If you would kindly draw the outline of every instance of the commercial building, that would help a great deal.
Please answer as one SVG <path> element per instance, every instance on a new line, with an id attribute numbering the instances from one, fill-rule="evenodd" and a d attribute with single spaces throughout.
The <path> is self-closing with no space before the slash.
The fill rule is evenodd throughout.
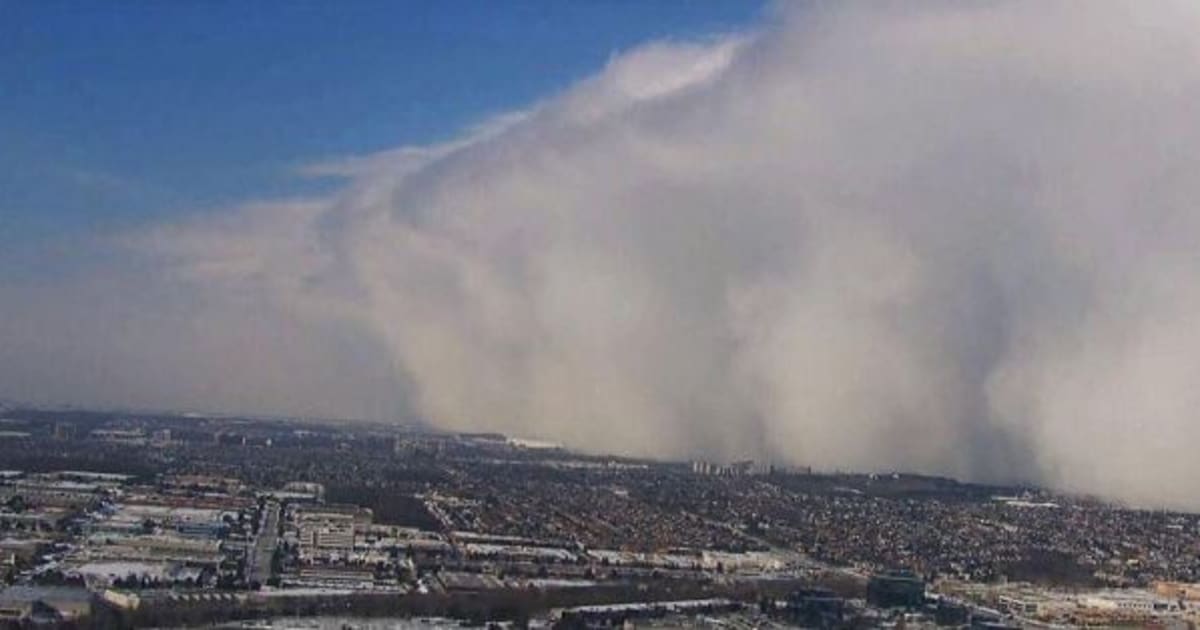
<path id="1" fill-rule="evenodd" d="M 296 511 L 295 518 L 301 558 L 306 560 L 330 558 L 335 556 L 343 558 L 351 554 L 354 549 L 356 527 L 370 525 L 372 518 L 370 510 L 351 506 L 339 506 L 327 505 L 323 506 L 304 507 Z"/>
<path id="2" fill-rule="evenodd" d="M 1179 600 L 1194 601 L 1200 600 L 1200 584 L 1161 581 L 1154 584 L 1154 591 L 1160 597 Z"/>
<path id="3" fill-rule="evenodd" d="M 30 533 L 48 533 L 61 531 L 75 513 L 64 508 L 37 508 L 19 512 L 0 510 L 0 526 L 7 530 Z"/>
<path id="4" fill-rule="evenodd" d="M 885 608 L 896 607 L 917 607 L 923 605 L 925 593 L 925 586 L 923 581 L 910 572 L 901 571 L 872 576 L 868 582 L 867 595 L 868 602 L 874 605 Z"/>
<path id="5" fill-rule="evenodd" d="M 92 609 L 92 595 L 87 589 L 72 587 L 50 587 L 12 586 L 0 592 L 0 621 L 9 622 L 28 622 L 50 624 L 68 623 L 89 615 Z"/>
<path id="6" fill-rule="evenodd" d="M 56 480 L 36 477 L 17 480 L 9 485 L 0 486 L 0 501 L 7 501 L 19 496 L 27 505 L 70 508 L 86 508 L 91 506 L 102 498 L 102 489 L 99 484 Z"/>
<path id="7" fill-rule="evenodd" d="M 228 526 L 226 518 L 234 518 L 237 514 L 233 510 L 181 507 L 137 503 L 121 504 L 106 518 L 97 519 L 90 524 L 89 531 L 96 533 L 106 533 L 127 534 L 148 533 L 152 531 L 173 532 L 183 536 L 204 539 L 217 538 Z"/>

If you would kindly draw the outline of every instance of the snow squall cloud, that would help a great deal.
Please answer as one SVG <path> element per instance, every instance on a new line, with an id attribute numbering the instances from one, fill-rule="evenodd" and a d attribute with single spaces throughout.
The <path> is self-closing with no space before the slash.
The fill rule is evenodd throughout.
<path id="1" fill-rule="evenodd" d="M 110 341 L 78 340 L 115 372 L 173 374 L 154 402 L 293 411 L 306 410 L 386 416 L 413 413 L 446 430 L 492 430 L 559 441 L 586 450 L 675 457 L 754 458 L 840 470 L 913 470 L 986 480 L 1028 480 L 1148 505 L 1199 507 L 1200 326 L 1200 7 L 1192 2 L 1014 3 L 788 4 L 757 31 L 695 43 L 654 43 L 615 58 L 598 75 L 522 112 L 501 116 L 450 142 L 313 165 L 312 174 L 345 178 L 343 189 L 329 197 L 249 205 L 220 217 L 149 228 L 124 239 L 138 261 L 166 265 L 167 273 L 110 269 L 122 306 L 94 313 L 80 327 Z M 166 313 L 140 323 L 117 352 L 107 330 L 133 305 Z M 0 340 L 64 325 L 28 309 L 0 327 Z M 8 353 L 8 362 L 52 373 L 57 368 L 28 344 Z M 78 285 L 65 282 L 38 303 L 70 304 Z M 247 326 L 281 332 L 258 335 L 253 357 L 241 357 Z M 137 388 L 134 382 L 92 392 L 100 399 Z"/>

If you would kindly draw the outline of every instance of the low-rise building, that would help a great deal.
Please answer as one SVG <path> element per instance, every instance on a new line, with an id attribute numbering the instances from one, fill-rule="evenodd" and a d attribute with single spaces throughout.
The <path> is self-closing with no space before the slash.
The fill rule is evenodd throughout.
<path id="1" fill-rule="evenodd" d="M 872 576 L 869 580 L 867 590 L 867 599 L 871 604 L 882 607 L 914 607 L 919 606 L 924 602 L 925 586 L 923 580 L 908 572 L 894 572 Z"/>
<path id="2" fill-rule="evenodd" d="M 1179 600 L 1194 601 L 1200 601 L 1200 584 L 1176 582 L 1159 581 L 1154 584 L 1155 593 L 1160 597 Z"/>
<path id="3" fill-rule="evenodd" d="M 0 621 L 21 622 L 61 623 L 74 621 L 90 614 L 92 609 L 92 595 L 87 589 L 73 587 L 54 587 L 12 586 L 0 592 Z"/>
<path id="4" fill-rule="evenodd" d="M 370 510 L 351 506 L 321 506 L 300 508 L 294 513 L 301 559 L 307 560 L 337 557 L 344 558 L 350 555 L 354 550 L 356 527 L 370 525 L 372 518 Z"/>
<path id="5" fill-rule="evenodd" d="M 0 502 L 7 502 L 19 496 L 26 504 L 37 506 L 71 508 L 85 508 L 93 505 L 103 498 L 102 487 L 96 483 L 59 480 L 41 477 L 18 479 L 9 485 L 0 486 Z"/>
<path id="6" fill-rule="evenodd" d="M 61 531 L 66 523 L 70 520 L 74 512 L 64 508 L 35 508 L 22 511 L 0 510 L 0 527 L 10 530 L 22 532 L 43 534 Z"/>

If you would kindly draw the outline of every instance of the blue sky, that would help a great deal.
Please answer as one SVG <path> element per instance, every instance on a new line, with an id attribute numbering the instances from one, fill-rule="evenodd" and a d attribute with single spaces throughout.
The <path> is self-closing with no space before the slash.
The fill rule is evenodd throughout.
<path id="1" fill-rule="evenodd" d="M 9 252 L 44 250 L 48 243 L 226 205 L 245 198 L 302 193 L 324 184 L 297 177 L 296 166 L 321 159 L 443 139 L 491 114 L 521 107 L 601 68 L 612 54 L 654 39 L 690 39 L 745 28 L 763 13 L 760 1 L 665 2 L 487 2 L 483 1 L 379 2 L 356 0 L 345 2 L 0 2 L 0 246 Z"/>

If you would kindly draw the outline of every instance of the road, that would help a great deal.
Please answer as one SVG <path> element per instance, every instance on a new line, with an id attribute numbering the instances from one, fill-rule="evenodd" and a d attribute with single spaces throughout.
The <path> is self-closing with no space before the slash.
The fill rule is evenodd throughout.
<path id="1" fill-rule="evenodd" d="M 274 501 L 268 501 L 263 512 L 262 520 L 250 554 L 248 558 L 246 576 L 247 582 L 257 582 L 264 586 L 272 575 L 272 559 L 277 545 L 280 514 L 280 504 Z"/>

